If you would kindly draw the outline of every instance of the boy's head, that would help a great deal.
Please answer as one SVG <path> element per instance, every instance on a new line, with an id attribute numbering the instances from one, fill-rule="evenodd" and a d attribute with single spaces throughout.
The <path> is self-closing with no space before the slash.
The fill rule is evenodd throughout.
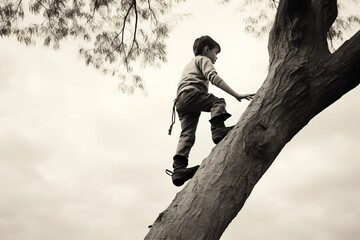
<path id="1" fill-rule="evenodd" d="M 218 54 L 221 50 L 220 45 L 214 40 L 210 37 L 206 35 L 207 36 L 203 36 L 199 38 L 198 38 L 194 41 L 193 48 L 194 55 L 197 56 L 203 54 L 203 51 L 206 46 L 210 49 L 210 50 L 214 48 L 218 48 Z"/>

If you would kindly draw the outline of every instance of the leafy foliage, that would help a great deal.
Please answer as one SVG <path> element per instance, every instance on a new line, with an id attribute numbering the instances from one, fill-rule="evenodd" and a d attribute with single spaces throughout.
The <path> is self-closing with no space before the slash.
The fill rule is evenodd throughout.
<path id="1" fill-rule="evenodd" d="M 61 41 L 71 37 L 82 43 L 79 52 L 86 64 L 91 65 L 105 74 L 112 74 L 120 79 L 120 89 L 124 92 L 133 93 L 135 89 L 144 89 L 144 81 L 140 76 L 134 73 L 134 66 L 157 66 L 166 61 L 166 46 L 165 41 L 172 27 L 168 18 L 174 4 L 185 1 L 185 0 L 60 0 L 0 0 L 0 37 L 6 37 L 15 36 L 18 41 L 30 46 L 41 40 L 44 45 L 59 50 Z M 245 32 L 260 38 L 268 34 L 271 28 L 279 0 L 243 0 L 239 8 L 245 24 Z M 328 33 L 330 44 L 337 40 L 342 41 L 344 32 L 349 30 L 353 26 L 360 23 L 360 15 L 345 14 L 338 17 Z M 344 2 L 358 3 L 360 0 L 341 0 L 338 8 L 345 12 Z M 220 3 L 225 4 L 231 0 L 216 0 Z"/>
<path id="2" fill-rule="evenodd" d="M 330 47 L 334 50 L 334 42 L 343 42 L 344 40 L 344 33 L 352 29 L 352 27 L 357 26 L 355 25 L 360 25 L 360 15 L 346 14 L 347 10 L 348 10 L 344 2 L 339 2 L 341 3 L 338 3 L 339 14 L 335 21 L 333 25 L 330 29 L 327 35 L 329 40 Z M 353 3 L 357 3 L 360 1 L 356 0 L 352 0 Z"/>
<path id="3" fill-rule="evenodd" d="M 245 24 L 245 32 L 252 35 L 257 38 L 261 38 L 267 35 L 271 29 L 272 23 L 272 18 L 273 20 L 280 0 L 244 0 L 240 6 L 240 11 L 243 17 L 243 20 Z M 342 0 L 338 2 L 339 14 L 334 23 L 331 27 L 328 33 L 328 37 L 330 45 L 332 46 L 334 41 L 338 41 L 342 42 L 344 39 L 344 33 L 350 30 L 355 26 L 360 24 L 360 15 L 349 14 L 346 7 L 346 3 L 351 3 L 355 4 L 359 2 L 359 0 Z M 226 3 L 231 0 L 217 0 L 221 3 Z M 251 7 L 252 11 L 249 11 Z"/>
<path id="4" fill-rule="evenodd" d="M 184 0 L 165 1 L 159 0 L 93 0 L 89 1 L 83 0 L 33 0 L 27 1 L 19 0 L 15 1 L 4 0 L 0 1 L 0 37 L 15 36 L 19 42 L 31 45 L 42 40 L 44 45 L 56 49 L 60 49 L 60 44 L 65 38 L 72 37 L 79 40 L 82 45 L 79 52 L 87 64 L 93 66 L 104 73 L 119 77 L 121 81 L 120 89 L 125 92 L 131 93 L 136 89 L 144 89 L 143 78 L 133 73 L 133 67 L 136 59 L 143 66 L 157 66 L 166 61 L 166 49 L 165 40 L 168 36 L 171 27 L 170 23 L 166 18 L 174 3 L 180 2 Z"/>

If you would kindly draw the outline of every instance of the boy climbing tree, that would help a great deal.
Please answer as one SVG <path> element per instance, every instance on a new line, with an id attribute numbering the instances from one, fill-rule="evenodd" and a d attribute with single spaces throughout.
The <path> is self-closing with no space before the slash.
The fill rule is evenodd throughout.
<path id="1" fill-rule="evenodd" d="M 181 186 L 194 175 L 199 167 L 199 165 L 193 167 L 187 168 L 189 155 L 191 149 L 195 141 L 195 135 L 201 111 L 212 113 L 210 121 L 211 125 L 212 139 L 215 144 L 219 143 L 228 133 L 233 127 L 226 127 L 224 123 L 231 115 L 226 110 L 226 104 L 224 98 L 219 98 L 208 92 L 209 82 L 226 92 L 240 101 L 243 99 L 251 100 L 255 94 L 239 94 L 230 87 L 226 83 L 217 73 L 213 65 L 217 59 L 217 55 L 221 50 L 220 45 L 209 36 L 203 36 L 196 39 L 193 46 L 193 51 L 195 56 L 185 67 L 181 76 L 177 91 L 177 96 L 174 102 L 172 121 L 169 131 L 170 135 L 175 119 L 175 107 L 181 123 L 181 132 L 175 156 L 173 158 L 173 172 L 167 170 L 167 173 L 172 176 L 172 181 L 175 186 Z"/>

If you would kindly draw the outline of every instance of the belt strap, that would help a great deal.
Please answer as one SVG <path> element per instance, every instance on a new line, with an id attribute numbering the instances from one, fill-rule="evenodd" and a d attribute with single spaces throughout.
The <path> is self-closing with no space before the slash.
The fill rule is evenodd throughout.
<path id="1" fill-rule="evenodd" d="M 177 99 L 177 97 L 174 101 L 172 112 L 171 120 L 171 124 L 169 129 L 168 131 L 168 135 L 171 135 L 172 130 L 174 123 L 175 125 L 176 114 L 175 107 Z"/>
<path id="2" fill-rule="evenodd" d="M 183 90 L 177 94 L 177 96 L 175 100 L 174 101 L 172 112 L 171 120 L 171 124 L 170 127 L 168 131 L 168 135 L 171 135 L 172 130 L 173 126 L 175 123 L 176 116 L 176 112 L 175 107 L 176 109 L 176 104 L 179 98 L 182 93 L 195 90 L 194 88 L 190 88 L 192 89 L 187 89 Z"/>

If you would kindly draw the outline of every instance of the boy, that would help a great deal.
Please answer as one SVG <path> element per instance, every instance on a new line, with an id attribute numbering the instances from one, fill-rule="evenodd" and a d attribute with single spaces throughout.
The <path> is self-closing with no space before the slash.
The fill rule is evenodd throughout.
<path id="1" fill-rule="evenodd" d="M 221 50 L 220 45 L 209 36 L 203 36 L 196 39 L 193 46 L 193 51 L 195 56 L 186 66 L 183 71 L 180 81 L 178 85 L 177 94 L 174 104 L 172 124 L 169 130 L 169 135 L 171 134 L 171 130 L 175 120 L 174 112 L 176 108 L 181 124 L 181 132 L 175 156 L 173 158 L 173 172 L 167 170 L 167 173 L 172 176 L 172 181 L 175 186 L 181 186 L 194 175 L 199 167 L 198 165 L 187 169 L 188 161 L 188 157 L 191 149 L 195 141 L 195 134 L 201 111 L 211 112 L 211 120 L 210 118 L 212 136 L 212 140 L 216 144 L 222 140 L 233 127 L 225 127 L 224 121 L 231 116 L 225 109 L 226 104 L 224 99 L 215 97 L 213 94 L 208 93 L 209 82 L 223 90 L 240 101 L 243 99 L 251 100 L 255 94 L 239 94 L 229 87 L 224 80 L 219 77 L 213 65 L 217 59 L 217 55 Z"/>

